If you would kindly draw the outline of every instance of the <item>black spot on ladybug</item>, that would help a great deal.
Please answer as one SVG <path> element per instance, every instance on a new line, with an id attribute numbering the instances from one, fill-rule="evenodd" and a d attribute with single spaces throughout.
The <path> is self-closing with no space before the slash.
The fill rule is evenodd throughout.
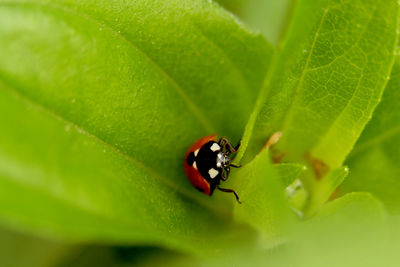
<path id="1" fill-rule="evenodd" d="M 192 166 L 195 160 L 195 156 L 193 152 L 192 152 L 188 155 L 187 160 L 187 162 L 189 166 Z"/>
<path id="2" fill-rule="evenodd" d="M 210 141 L 201 147 L 201 148 L 196 159 L 197 166 L 199 170 L 199 171 L 204 178 L 209 181 L 209 182 L 213 180 L 217 177 L 220 177 L 221 173 L 218 171 L 217 162 L 217 156 L 219 152 L 216 148 L 217 145 L 219 149 L 221 147 L 214 141 Z M 214 149 L 211 148 L 214 147 Z M 210 172 L 211 169 L 211 174 Z"/>

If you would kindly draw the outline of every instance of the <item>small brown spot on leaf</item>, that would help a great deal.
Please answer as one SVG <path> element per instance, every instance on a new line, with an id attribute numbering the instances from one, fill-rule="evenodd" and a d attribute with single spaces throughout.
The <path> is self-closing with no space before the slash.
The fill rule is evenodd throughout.
<path id="1" fill-rule="evenodd" d="M 263 146 L 261 150 L 261 151 L 265 149 L 267 150 L 271 150 L 272 158 L 272 162 L 276 164 L 281 162 L 285 155 L 285 153 L 282 153 L 273 149 L 273 146 L 278 142 L 282 135 L 282 132 L 276 132 L 271 135 Z"/>
<path id="2" fill-rule="evenodd" d="M 284 153 L 280 153 L 278 154 L 277 154 L 273 156 L 272 157 L 272 162 L 275 164 L 281 163 L 286 154 Z"/>
<path id="3" fill-rule="evenodd" d="M 335 199 L 339 197 L 340 196 L 339 191 L 337 188 L 331 195 L 329 199 L 330 201 Z"/>
<path id="4" fill-rule="evenodd" d="M 322 179 L 329 171 L 330 169 L 328 165 L 326 163 L 319 159 L 312 157 L 310 153 L 308 153 L 307 152 L 306 157 L 311 163 L 313 167 L 314 172 L 317 179 L 318 180 Z"/>

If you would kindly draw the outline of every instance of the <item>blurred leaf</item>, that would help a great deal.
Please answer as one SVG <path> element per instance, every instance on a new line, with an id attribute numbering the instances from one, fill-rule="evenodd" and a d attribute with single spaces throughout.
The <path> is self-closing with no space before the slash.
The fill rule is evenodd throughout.
<path id="1" fill-rule="evenodd" d="M 300 164 L 288 163 L 283 163 L 279 164 L 275 164 L 274 166 L 277 171 L 278 171 L 279 175 L 280 178 L 281 176 L 281 181 L 285 187 L 286 187 L 293 183 L 306 169 L 306 167 Z"/>
<path id="2" fill-rule="evenodd" d="M 245 266 L 249 263 L 253 266 L 298 266 L 303 267 L 338 266 L 352 266 L 357 267 L 374 266 L 398 266 L 397 257 L 399 247 L 398 230 L 395 226 L 396 220 L 387 217 L 381 203 L 368 193 L 352 193 L 328 203 L 324 207 L 319 215 L 307 221 L 300 223 L 283 244 L 270 250 L 254 251 L 250 254 L 242 255 L 233 254 L 225 258 L 209 257 L 204 260 L 191 259 L 188 263 L 192 266 Z M 177 262 L 172 258 L 163 258 L 165 266 L 175 266 Z M 154 263 L 157 263 L 157 254 L 153 254 Z M 145 266 L 159 266 L 157 265 L 143 265 Z"/>
<path id="3" fill-rule="evenodd" d="M 385 213 L 382 204 L 368 193 L 353 193 L 333 201 L 324 206 L 318 216 L 311 220 L 304 223 L 298 231 L 299 235 L 295 238 L 294 243 L 296 246 L 296 255 L 291 259 L 296 259 L 297 266 L 390 266 L 385 264 L 386 260 L 390 253 L 384 251 L 381 247 L 387 239 L 385 226 L 388 226 L 385 217 Z"/>
<path id="4" fill-rule="evenodd" d="M 243 7 L 246 3 L 248 1 L 244 0 L 215 0 L 213 1 L 218 3 L 228 10 L 236 14 L 240 14 Z"/>
<path id="5" fill-rule="evenodd" d="M 315 222 L 321 223 L 322 221 L 340 227 L 340 223 L 335 224 L 333 220 L 362 220 L 374 224 L 379 221 L 383 222 L 385 215 L 385 210 L 380 201 L 370 194 L 365 192 L 356 192 L 347 194 L 326 204 L 321 210 L 317 217 L 309 221 L 311 225 Z M 343 222 L 344 226 L 347 223 Z"/>
<path id="6" fill-rule="evenodd" d="M 345 179 L 349 173 L 349 169 L 346 167 L 341 167 L 331 171 L 325 176 L 321 180 L 317 180 L 314 186 L 314 191 L 311 195 L 306 207 L 305 208 L 306 216 L 310 216 L 317 212 L 329 199 L 332 195 L 336 189 Z"/>
<path id="7" fill-rule="evenodd" d="M 236 189 L 243 203 L 240 205 L 234 205 L 234 212 L 237 220 L 249 223 L 261 232 L 264 236 L 264 241 L 273 242 L 277 242 L 276 237 L 284 231 L 288 224 L 294 216 L 290 211 L 284 196 L 284 188 L 282 179 L 279 175 L 279 173 L 270 162 L 269 154 L 267 150 L 263 150 L 260 154 L 255 157 L 253 161 L 241 168 L 235 173 L 227 184 L 231 188 Z M 265 244 L 271 246 L 275 244 Z"/>
<path id="8" fill-rule="evenodd" d="M 98 246 L 88 246 L 80 251 L 80 253 L 75 256 L 65 260 L 63 263 L 58 265 L 57 267 L 85 267 L 89 266 L 104 267 L 116 267 L 120 259 L 117 256 L 114 249 L 112 247 Z"/>
<path id="9" fill-rule="evenodd" d="M 312 219 L 299 224 L 297 229 L 283 248 L 269 258 L 270 261 L 269 266 L 302 266 L 307 267 L 332 266 L 358 266 L 362 267 L 369 266 L 373 267 L 378 266 L 397 266 L 398 262 L 397 258 L 399 243 L 392 235 L 399 231 L 391 227 L 391 220 L 389 221 L 386 215 L 381 202 L 367 193 L 352 193 L 330 202 L 323 207 L 318 216 Z"/>
<path id="10" fill-rule="evenodd" d="M 248 0 L 244 6 L 242 10 L 241 17 L 251 26 L 256 29 L 260 30 L 269 41 L 278 46 L 279 41 L 284 35 L 288 17 L 291 10 L 291 6 L 294 0 Z"/>
<path id="11" fill-rule="evenodd" d="M 264 77 L 272 49 L 261 36 L 251 34 L 230 15 L 208 1 L 62 1 L 0 1 L 0 130 L 0 219 L 4 223 L 63 239 L 108 242 L 158 244 L 199 254 L 211 255 L 220 251 L 220 247 L 228 248 L 252 239 L 252 233 L 246 228 L 233 226 L 230 222 L 230 209 L 217 193 L 213 200 L 199 193 L 190 185 L 183 173 L 182 162 L 185 150 L 198 137 L 216 131 L 223 135 L 238 139 L 255 100 L 256 95 Z"/>
<path id="12" fill-rule="evenodd" d="M 400 128 L 400 56 L 397 60 L 392 70 L 391 79 L 386 88 L 381 101 L 374 114 L 372 119 L 366 128 L 349 157 L 347 163 L 351 169 L 350 176 L 340 189 L 341 193 L 356 191 L 366 191 L 370 192 L 379 198 L 393 211 L 397 213 L 400 211 Z"/>
<path id="13" fill-rule="evenodd" d="M 353 1 L 347 0 L 339 1 L 321 0 L 323 1 L 300 0 L 295 7 L 281 50 L 274 59 L 266 83 L 245 131 L 242 152 L 237 156 L 240 160 L 248 145 L 246 153 L 248 159 L 255 155 L 271 133 L 280 131 L 284 134 L 276 147 L 285 153 L 287 161 L 303 162 L 312 157 L 326 166 L 328 170 L 339 167 L 364 128 L 379 100 L 391 69 L 396 41 L 398 22 L 398 2 L 393 0 L 388 1 L 362 0 Z"/>
<path id="14" fill-rule="evenodd" d="M 81 251 L 81 253 L 67 260 L 63 264 L 57 265 L 60 267 L 85 267 L 89 266 L 104 267 L 119 267 L 142 266 L 189 266 L 196 266 L 192 264 L 196 261 L 196 258 L 159 248 L 151 247 L 117 247 L 95 246 L 88 246 L 87 248 Z"/>
<path id="15" fill-rule="evenodd" d="M 284 28 L 286 25 L 286 21 L 288 17 L 291 5 L 294 0 L 278 0 L 280 1 L 272 0 L 216 0 L 223 6 L 236 14 L 249 25 L 253 28 L 260 31 L 269 41 L 276 45 L 277 45 L 280 38 L 284 32 Z"/>
<path id="16" fill-rule="evenodd" d="M 19 233 L 3 229 L 0 229 L 0 265 L 10 267 L 24 267 L 41 266 L 39 267 L 55 266 L 62 262 L 73 255 L 75 255 L 80 248 L 66 245 L 43 239 L 26 235 Z"/>

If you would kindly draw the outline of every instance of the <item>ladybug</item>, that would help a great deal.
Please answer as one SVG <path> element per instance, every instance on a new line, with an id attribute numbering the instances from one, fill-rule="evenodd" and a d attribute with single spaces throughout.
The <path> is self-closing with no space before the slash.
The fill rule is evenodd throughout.
<path id="1" fill-rule="evenodd" d="M 217 142 L 217 134 L 204 137 L 195 142 L 187 151 L 184 161 L 184 169 L 187 176 L 192 185 L 200 191 L 207 195 L 211 196 L 213 192 L 216 188 L 223 192 L 233 193 L 240 204 L 239 195 L 234 190 L 230 189 L 222 188 L 219 186 L 221 181 L 227 181 L 230 171 L 230 167 L 240 168 L 240 166 L 232 163 L 231 153 L 236 153 L 240 146 L 240 142 L 235 148 L 226 138 L 220 138 Z"/>

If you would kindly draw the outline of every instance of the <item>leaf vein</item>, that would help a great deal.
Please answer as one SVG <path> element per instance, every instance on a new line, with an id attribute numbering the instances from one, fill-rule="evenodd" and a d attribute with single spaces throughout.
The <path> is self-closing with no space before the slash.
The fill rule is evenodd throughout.
<path id="1" fill-rule="evenodd" d="M 209 119 L 205 117 L 198 107 L 193 101 L 185 92 L 182 87 L 165 69 L 146 53 L 142 50 L 131 40 L 126 36 L 122 34 L 122 32 L 115 29 L 108 23 L 105 21 L 100 21 L 89 14 L 85 12 L 79 11 L 60 5 L 52 3 L 33 3 L 21 2 L 15 3 L 5 2 L 1 2 L 1 5 L 12 5 L 19 6 L 17 5 L 31 6 L 40 6 L 54 9 L 63 11 L 82 18 L 99 26 L 107 28 L 111 32 L 117 37 L 131 45 L 138 53 L 148 60 L 151 65 L 163 76 L 165 77 L 185 103 L 191 112 L 197 117 L 199 121 L 202 125 L 204 129 L 210 132 L 215 132 L 214 127 Z"/>
<path id="2" fill-rule="evenodd" d="M 165 185 L 169 187 L 173 190 L 180 193 L 184 196 L 194 200 L 200 204 L 204 206 L 209 208 L 217 213 L 226 213 L 226 211 L 218 208 L 210 203 L 201 199 L 199 195 L 194 194 L 185 188 L 178 185 L 174 183 L 169 179 L 160 173 L 152 169 L 144 163 L 140 161 L 125 153 L 116 147 L 108 143 L 96 135 L 92 134 L 82 127 L 74 122 L 66 118 L 31 98 L 23 94 L 18 90 L 16 89 L 18 86 L 5 77 L 0 72 L 0 79 L 4 81 L 5 84 L 9 85 L 9 87 L 14 94 L 23 99 L 29 103 L 33 106 L 39 109 L 53 117 L 65 123 L 69 124 L 73 126 L 77 129 L 79 133 L 84 135 L 90 138 L 96 142 L 107 147 L 113 152 L 118 155 L 132 163 L 137 167 L 151 175 L 155 176 L 160 181 Z M 3 88 L 4 91 L 8 89 Z"/>
<path id="3" fill-rule="evenodd" d="M 306 63 L 302 72 L 301 75 L 292 95 L 292 99 L 289 106 L 282 124 L 282 130 L 284 133 L 286 128 L 287 129 L 290 123 L 291 118 L 293 111 L 294 105 L 296 98 L 295 96 L 298 95 L 302 85 L 304 81 L 305 75 L 308 71 L 308 67 L 310 63 L 312 54 L 313 54 L 316 43 L 317 40 L 319 36 L 319 32 L 321 31 L 322 27 L 323 24 L 329 11 L 328 9 L 325 9 L 323 15 L 322 15 L 318 26 L 311 45 L 309 54 L 307 56 Z"/>
<path id="4" fill-rule="evenodd" d="M 243 72 L 241 72 L 239 68 L 234 62 L 220 46 L 203 32 L 200 27 L 198 27 L 195 23 L 191 22 L 191 24 L 196 31 L 198 33 L 210 44 L 215 48 L 228 60 L 230 64 L 238 75 L 238 76 L 244 85 L 244 87 L 241 86 L 240 88 L 245 91 L 250 89 L 248 82 L 244 77 Z M 243 95 L 248 98 L 250 104 L 251 102 L 250 100 L 247 93 Z"/>
<path id="5" fill-rule="evenodd" d="M 333 129 L 337 122 L 341 117 L 348 109 L 354 98 L 356 96 L 360 89 L 361 80 L 363 79 L 364 75 L 365 65 L 362 69 L 362 72 L 359 79 L 358 78 L 357 84 L 350 98 L 347 102 L 345 106 L 340 112 L 332 123 L 323 135 L 319 137 L 319 140 L 316 140 L 313 147 L 315 148 L 319 146 L 323 141 L 323 140 L 329 133 L 331 129 Z M 372 20 L 379 6 L 375 6 L 375 9 L 371 14 L 369 18 L 367 23 L 364 25 L 368 25 Z M 358 39 L 355 43 L 357 44 L 362 38 L 366 32 L 367 30 L 367 26 L 365 26 L 362 33 L 361 33 L 359 38 Z"/>

